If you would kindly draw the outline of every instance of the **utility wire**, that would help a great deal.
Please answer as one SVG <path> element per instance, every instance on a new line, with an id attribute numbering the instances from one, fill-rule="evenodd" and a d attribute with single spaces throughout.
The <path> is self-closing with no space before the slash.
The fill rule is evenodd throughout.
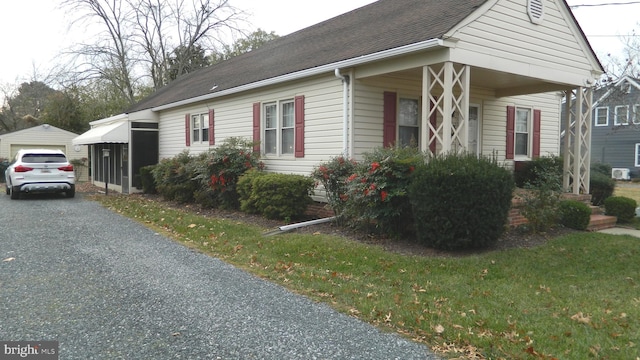
<path id="1" fill-rule="evenodd" d="M 592 4 L 582 4 L 569 6 L 570 8 L 587 7 L 609 6 L 612 5 L 625 5 L 640 4 L 640 1 L 632 1 L 630 2 L 612 2 L 608 3 Z"/>

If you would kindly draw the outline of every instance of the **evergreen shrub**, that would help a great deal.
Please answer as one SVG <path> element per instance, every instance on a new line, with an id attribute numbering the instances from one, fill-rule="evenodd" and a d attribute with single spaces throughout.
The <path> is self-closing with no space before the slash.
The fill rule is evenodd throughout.
<path id="1" fill-rule="evenodd" d="M 193 157 L 189 153 L 187 149 L 173 157 L 162 159 L 155 167 L 152 171 L 158 193 L 164 198 L 168 200 L 174 200 L 182 203 L 193 202 L 194 198 L 194 194 L 199 188 L 199 183 L 195 179 L 196 176 L 195 169 L 192 165 Z"/>
<path id="2" fill-rule="evenodd" d="M 633 199 L 621 196 L 614 196 L 607 198 L 604 202 L 605 211 L 606 215 L 615 216 L 618 218 L 618 222 L 625 223 L 631 222 L 636 215 L 637 202 Z"/>
<path id="3" fill-rule="evenodd" d="M 247 213 L 259 213 L 255 203 L 256 199 L 251 198 L 253 191 L 253 182 L 257 177 L 269 174 L 258 169 L 251 169 L 239 177 L 236 187 L 239 196 L 240 206 L 240 210 Z"/>
<path id="4" fill-rule="evenodd" d="M 597 171 L 595 172 L 591 172 L 590 177 L 590 192 L 592 196 L 591 201 L 593 205 L 598 206 L 603 205 L 606 199 L 613 195 L 615 188 L 615 181 L 611 178 L 610 173 L 608 175 Z"/>
<path id="5" fill-rule="evenodd" d="M 458 155 L 452 154 L 432 159 L 426 166 L 418 168 L 409 187 L 409 196 L 413 210 L 418 241 L 438 249 L 457 250 L 488 247 L 494 244 L 505 231 L 515 185 L 512 174 L 507 170 L 498 165 L 495 159 L 479 158 L 471 154 Z"/>
<path id="6" fill-rule="evenodd" d="M 290 220 L 296 218 L 302 217 L 307 207 L 312 201 L 311 194 L 314 187 L 314 180 L 310 177 L 298 175 L 270 173 L 258 176 L 254 176 L 251 182 L 251 194 L 248 201 L 255 210 L 262 215 L 270 219 L 279 219 Z"/>
<path id="7" fill-rule="evenodd" d="M 543 182 L 547 181 L 550 176 L 557 178 L 560 183 L 562 183 L 563 167 L 563 161 L 561 157 L 553 156 L 547 156 L 534 159 L 530 161 L 520 162 L 519 161 L 514 172 L 514 179 L 517 187 L 524 188 L 534 186 L 538 186 Z"/>
<path id="8" fill-rule="evenodd" d="M 155 182 L 153 175 L 153 170 L 157 165 L 149 165 L 140 168 L 140 174 L 139 174 L 141 186 L 142 186 L 143 193 L 148 194 L 154 194 L 157 192 Z"/>
<path id="9" fill-rule="evenodd" d="M 559 215 L 559 220 L 561 224 L 567 227 L 578 230 L 586 230 L 590 222 L 591 208 L 586 204 L 582 202 L 574 200 L 564 200 L 560 202 L 558 209 Z"/>

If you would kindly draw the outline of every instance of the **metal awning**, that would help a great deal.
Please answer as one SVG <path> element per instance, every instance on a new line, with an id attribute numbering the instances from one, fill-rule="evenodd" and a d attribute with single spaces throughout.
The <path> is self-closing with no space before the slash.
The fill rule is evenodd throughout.
<path id="1" fill-rule="evenodd" d="M 128 124 L 125 120 L 125 122 L 119 122 L 106 125 L 101 125 L 91 129 L 75 138 L 72 140 L 72 144 L 77 145 L 83 145 L 103 143 L 129 143 Z"/>

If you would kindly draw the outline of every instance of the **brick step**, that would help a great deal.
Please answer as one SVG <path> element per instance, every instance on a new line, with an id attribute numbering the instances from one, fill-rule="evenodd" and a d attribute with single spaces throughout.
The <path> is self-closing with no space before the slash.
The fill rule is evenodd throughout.
<path id="1" fill-rule="evenodd" d="M 596 231 L 604 229 L 616 227 L 617 219 L 615 216 L 609 216 L 597 214 L 595 215 L 591 215 L 589 224 L 586 231 Z"/>
<path id="2" fill-rule="evenodd" d="M 591 210 L 591 214 L 594 215 L 604 215 L 604 209 L 601 207 L 596 206 L 592 205 L 590 205 Z"/>

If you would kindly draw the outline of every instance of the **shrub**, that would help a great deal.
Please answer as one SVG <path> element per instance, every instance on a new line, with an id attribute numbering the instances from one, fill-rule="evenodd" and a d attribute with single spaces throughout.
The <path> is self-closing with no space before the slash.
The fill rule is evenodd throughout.
<path id="1" fill-rule="evenodd" d="M 618 222 L 627 223 L 632 221 L 636 214 L 637 201 L 626 197 L 620 196 L 614 196 L 608 198 L 604 201 L 605 211 L 606 215 L 615 216 L 618 218 Z"/>
<path id="2" fill-rule="evenodd" d="M 314 182 L 312 178 L 299 175 L 292 175 L 272 173 L 268 173 L 263 175 L 253 177 L 251 181 L 251 194 L 248 201 L 257 212 L 270 219 L 283 219 L 288 220 L 299 217 L 303 215 L 307 207 L 312 201 L 310 194 L 313 190 Z"/>
<path id="3" fill-rule="evenodd" d="M 591 200 L 593 205 L 598 206 L 603 205 L 606 199 L 613 195 L 615 188 L 615 181 L 611 178 L 610 174 L 603 174 L 597 171 L 590 174 L 590 191 L 592 198 Z"/>
<path id="4" fill-rule="evenodd" d="M 559 216 L 561 224 L 567 227 L 578 230 L 586 230 L 590 222 L 591 208 L 586 204 L 582 202 L 574 200 L 565 200 L 560 202 L 558 209 Z"/>
<path id="5" fill-rule="evenodd" d="M 190 166 L 194 158 L 189 153 L 187 149 L 173 157 L 162 159 L 155 167 L 152 171 L 158 193 L 168 200 L 173 200 L 184 203 L 194 201 L 194 192 L 199 189 L 199 184 L 195 179 L 196 175 L 194 167 Z"/>
<path id="6" fill-rule="evenodd" d="M 557 179 L 558 183 L 562 185 L 563 165 L 562 157 L 552 156 L 540 157 L 531 161 L 521 162 L 517 162 L 515 171 L 514 172 L 514 179 L 517 187 L 525 188 L 528 187 L 537 186 L 552 179 Z"/>
<path id="7" fill-rule="evenodd" d="M 531 179 L 524 183 L 524 187 L 527 191 L 522 193 L 523 204 L 521 212 L 523 216 L 527 219 L 527 226 L 530 231 L 534 233 L 546 231 L 556 225 L 558 218 L 557 210 L 561 199 L 563 181 L 561 169 L 562 163 L 555 158 L 540 158 L 533 161 L 534 166 L 531 167 L 530 173 Z"/>
<path id="8" fill-rule="evenodd" d="M 157 165 L 150 165 L 146 166 L 140 168 L 140 172 L 139 177 L 143 192 L 147 194 L 152 194 L 157 192 L 155 182 L 153 175 L 153 170 Z"/>
<path id="9" fill-rule="evenodd" d="M 344 199 L 346 198 L 348 189 L 346 181 L 355 171 L 357 164 L 355 160 L 346 160 L 343 156 L 333 157 L 330 161 L 321 164 L 314 168 L 311 176 L 320 184 L 322 184 L 326 194 L 327 202 L 336 215 L 341 215 L 345 205 Z"/>
<path id="10" fill-rule="evenodd" d="M 262 176 L 268 174 L 258 169 L 251 169 L 239 177 L 236 187 L 239 197 L 240 204 L 240 208 L 243 212 L 252 213 L 260 213 L 256 206 L 255 200 L 251 196 L 253 192 L 253 182 L 257 177 Z"/>
<path id="11" fill-rule="evenodd" d="M 416 168 L 424 164 L 424 155 L 415 148 L 401 148 L 379 148 L 370 153 L 364 154 L 364 161 L 356 166 L 355 172 L 347 180 L 347 195 L 343 196 L 344 206 L 342 214 L 353 226 L 372 230 L 394 236 L 411 233 L 413 229 L 413 221 L 408 191 L 411 175 Z"/>
<path id="12" fill-rule="evenodd" d="M 241 206 L 236 188 L 239 177 L 247 171 L 254 168 L 262 168 L 263 164 L 259 160 L 259 154 L 252 151 L 253 147 L 253 143 L 240 138 L 228 138 L 218 147 L 200 155 L 194 163 L 196 169 L 193 171 L 197 174 L 195 178 L 200 184 L 200 193 L 198 197 L 200 205 L 211 207 L 220 207 L 226 209 L 237 209 Z"/>
<path id="13" fill-rule="evenodd" d="M 590 170 L 591 174 L 595 173 L 599 173 L 611 178 L 612 168 L 609 164 L 601 163 L 594 163 L 590 165 Z"/>
<path id="14" fill-rule="evenodd" d="M 426 166 L 418 168 L 409 187 L 409 195 L 415 218 L 415 227 L 419 241 L 435 248 L 451 250 L 488 247 L 495 243 L 505 230 L 511 205 L 512 194 L 515 187 L 512 174 L 498 165 L 495 159 L 482 158 L 478 159 L 475 155 L 457 155 L 453 154 L 432 159 Z"/>

